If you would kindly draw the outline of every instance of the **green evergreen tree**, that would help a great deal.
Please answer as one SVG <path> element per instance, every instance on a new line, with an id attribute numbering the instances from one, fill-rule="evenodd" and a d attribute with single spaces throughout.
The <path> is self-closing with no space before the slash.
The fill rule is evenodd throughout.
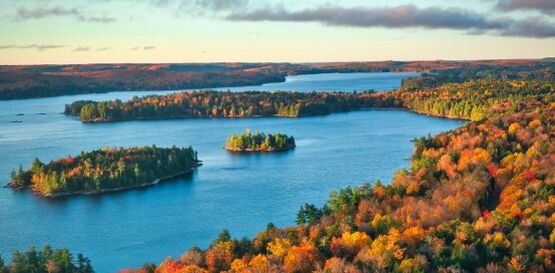
<path id="1" fill-rule="evenodd" d="M 215 245 L 222 242 L 227 242 L 232 240 L 231 235 L 228 229 L 223 229 L 218 235 L 216 239 L 212 244 L 213 245 Z"/>

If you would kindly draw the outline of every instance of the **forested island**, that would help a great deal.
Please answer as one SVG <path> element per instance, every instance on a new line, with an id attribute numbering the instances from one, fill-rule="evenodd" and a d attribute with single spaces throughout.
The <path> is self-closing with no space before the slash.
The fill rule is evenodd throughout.
<path id="1" fill-rule="evenodd" d="M 65 115 L 79 115 L 82 122 L 102 122 L 132 120 L 190 118 L 232 118 L 277 116 L 278 117 L 300 117 L 374 108 L 402 108 L 412 111 L 436 116 L 477 121 L 484 118 L 486 110 L 502 98 L 512 103 L 522 100 L 524 96 L 545 94 L 553 91 L 553 82 L 541 81 L 515 81 L 491 79 L 489 80 L 472 80 L 461 83 L 448 83 L 435 87 L 428 87 L 428 82 L 420 81 L 390 92 L 315 92 L 305 93 L 280 91 L 276 92 L 263 92 L 259 91 L 241 92 L 191 91 L 166 95 L 153 95 L 140 98 L 136 97 L 125 103 L 119 100 L 98 102 L 90 101 L 78 101 L 65 106 Z M 414 84 L 423 84 L 427 87 L 414 90 Z"/>
<path id="2" fill-rule="evenodd" d="M 313 92 L 309 93 L 277 91 L 273 92 L 250 91 L 242 92 L 198 91 L 188 91 L 184 92 L 166 95 L 153 95 L 142 97 L 135 97 L 125 103 L 119 100 L 98 102 L 88 101 L 77 101 L 66 106 L 64 113 L 70 115 L 79 115 L 82 122 L 104 122 L 132 120 L 191 118 L 233 118 L 278 116 L 279 117 L 296 117 L 326 114 L 375 107 L 402 106 L 400 102 L 393 97 L 389 98 L 378 96 L 374 91 L 356 93 L 328 92 Z"/>
<path id="3" fill-rule="evenodd" d="M 23 252 L 17 251 L 13 251 L 11 262 L 7 265 L 1 256 L 0 258 L 0 273 L 73 273 L 94 273 L 90 260 L 86 257 L 79 253 L 76 257 L 67 249 L 54 249 L 47 245 L 41 250 L 37 250 L 34 246 L 30 246 L 27 251 Z"/>
<path id="4" fill-rule="evenodd" d="M 173 147 L 169 148 L 161 148 L 153 146 L 130 148 L 105 148 L 89 152 L 81 152 L 79 156 L 61 158 L 45 164 L 36 158 L 28 170 L 23 170 L 21 165 L 18 171 L 11 172 L 11 180 L 8 185 L 15 190 L 21 190 L 29 188 L 36 194 L 45 197 L 55 197 L 82 194 L 94 194 L 146 186 L 158 183 L 163 180 L 185 174 L 191 171 L 200 164 L 196 151 L 190 147 L 184 148 Z"/>
<path id="5" fill-rule="evenodd" d="M 248 129 L 242 134 L 231 135 L 227 140 L 224 148 L 228 151 L 237 152 L 269 152 L 284 151 L 294 149 L 296 146 L 294 137 L 279 133 L 267 135 L 258 131 L 251 133 Z"/>
<path id="6" fill-rule="evenodd" d="M 287 75 L 324 73 L 369 72 L 408 72 L 431 73 L 442 77 L 434 77 L 432 82 L 428 76 L 426 81 L 434 86 L 449 82 L 461 82 L 473 79 L 500 79 L 555 80 L 552 72 L 553 58 L 544 59 L 453 61 L 444 60 L 430 61 L 397 61 L 309 63 L 298 64 L 290 63 L 214 63 L 106 64 L 28 65 L 11 66 L 7 65 L 0 66 L 0 100 L 30 98 L 117 91 L 156 90 L 171 90 L 258 85 L 266 83 L 285 81 Z"/>

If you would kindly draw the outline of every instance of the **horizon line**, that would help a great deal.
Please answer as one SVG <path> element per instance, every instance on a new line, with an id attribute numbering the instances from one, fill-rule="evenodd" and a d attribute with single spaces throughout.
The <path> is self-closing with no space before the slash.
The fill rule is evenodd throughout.
<path id="1" fill-rule="evenodd" d="M 53 66 L 76 65 L 111 65 L 115 64 L 126 65 L 143 65 L 166 64 L 235 64 L 233 63 L 242 64 L 281 64 L 279 63 L 288 64 L 311 64 L 342 63 L 368 63 L 391 62 L 436 62 L 440 61 L 449 62 L 461 62 L 484 61 L 501 61 L 512 60 L 516 61 L 520 60 L 525 61 L 538 61 L 555 59 L 555 56 L 547 56 L 549 57 L 537 58 L 497 58 L 457 59 L 422 59 L 400 60 L 391 59 L 385 60 L 375 60 L 353 61 L 323 61 L 305 62 L 283 61 L 222 61 L 200 62 L 101 62 L 79 63 L 37 63 L 15 64 L 0 64 L 0 66 Z"/>

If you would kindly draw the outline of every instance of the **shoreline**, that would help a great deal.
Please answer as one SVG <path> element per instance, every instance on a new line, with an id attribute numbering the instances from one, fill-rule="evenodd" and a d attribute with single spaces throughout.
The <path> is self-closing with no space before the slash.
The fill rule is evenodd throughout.
<path id="1" fill-rule="evenodd" d="M 438 118 L 453 120 L 462 121 L 466 122 L 471 120 L 470 118 L 456 117 L 451 116 L 447 115 L 445 116 L 432 114 L 430 113 L 422 112 L 402 107 L 378 107 L 380 108 L 375 108 L 359 109 L 362 110 L 390 110 L 403 111 L 431 117 Z"/>
<path id="2" fill-rule="evenodd" d="M 246 149 L 232 148 L 228 146 L 224 147 L 225 150 L 229 152 L 238 153 L 263 153 L 278 152 L 282 152 L 292 150 L 296 148 L 296 144 L 295 146 L 282 148 L 278 149 L 274 148 L 268 149 L 256 148 L 254 149 L 250 148 Z"/>
<path id="3" fill-rule="evenodd" d="M 232 84 L 224 86 L 216 85 L 208 85 L 204 87 L 184 87 L 176 88 L 172 87 L 125 89 L 115 89 L 95 90 L 83 92 L 67 93 L 53 95 L 39 96 L 29 96 L 0 98 L 0 101 L 31 100 L 36 99 L 70 96 L 89 95 L 123 92 L 176 92 L 192 90 L 209 89 L 226 89 L 253 86 L 261 86 L 267 84 L 281 83 L 286 82 L 286 77 L 289 76 L 317 75 L 322 74 L 336 74 L 359 73 L 413 73 L 420 74 L 420 78 L 425 73 L 429 73 L 424 70 L 412 69 L 403 70 L 403 69 L 387 71 L 375 70 L 363 70 L 359 71 L 348 71 L 342 70 L 317 71 L 313 70 L 309 71 L 301 71 L 297 73 L 290 71 L 286 73 L 279 79 L 263 80 L 259 82 L 245 83 Z"/>
<path id="4" fill-rule="evenodd" d="M 257 115 L 251 116 L 245 116 L 223 117 L 201 117 L 183 116 L 167 117 L 159 118 L 155 117 L 151 118 L 144 118 L 122 119 L 100 119 L 88 120 L 84 121 L 80 119 L 78 120 L 82 123 L 87 123 L 91 124 L 104 123 L 120 122 L 133 121 L 156 121 L 171 120 L 202 119 L 236 119 L 257 118 L 272 117 L 276 115 L 269 116 Z M 81 117 L 78 115 L 68 114 L 62 113 L 64 115 L 68 116 Z"/>
<path id="5" fill-rule="evenodd" d="M 203 165 L 200 161 L 191 168 L 192 169 L 175 174 L 156 179 L 153 181 L 136 185 L 127 186 L 110 189 L 101 189 L 89 191 L 83 191 L 85 190 L 72 192 L 54 193 L 56 194 L 45 195 L 37 191 L 30 187 L 30 190 L 35 194 L 41 197 L 48 199 L 52 199 L 60 197 L 72 196 L 79 195 L 95 195 L 103 193 L 114 192 L 122 191 L 131 189 L 142 188 L 158 184 L 158 183 L 172 179 L 181 176 L 188 174 L 192 172 L 199 167 Z"/>
<path id="6" fill-rule="evenodd" d="M 22 97 L 0 98 L 0 101 L 26 100 L 68 96 L 90 95 L 123 92 L 170 92 L 187 90 L 208 89 L 234 88 L 250 86 L 261 86 L 265 84 L 281 83 L 286 81 L 285 76 L 278 81 L 263 81 L 259 83 L 256 82 L 247 84 L 233 84 L 226 86 L 216 86 L 209 85 L 205 87 L 192 87 L 170 88 L 157 88 L 149 89 L 151 88 L 129 89 L 116 89 L 98 90 L 87 92 L 82 92 L 62 94 L 57 95 L 37 96 L 33 97 L 29 96 Z"/>
<path id="7" fill-rule="evenodd" d="M 92 124 L 120 122 L 137 121 L 152 121 L 196 119 L 196 120 L 205 119 L 237 119 L 260 118 L 287 118 L 291 119 L 307 117 L 324 116 L 337 113 L 345 113 L 358 111 L 381 110 L 398 110 L 405 111 L 437 118 L 443 118 L 452 120 L 467 121 L 471 121 L 471 118 L 455 117 L 447 115 L 440 115 L 418 111 L 403 107 L 365 107 L 350 110 L 338 111 L 334 111 L 327 113 L 305 114 L 296 116 L 290 115 L 282 115 L 278 114 L 268 115 L 239 116 L 229 117 L 198 117 L 186 116 L 164 117 L 141 118 L 127 119 L 97 119 L 84 121 L 79 119 L 80 123 Z M 78 116 L 80 115 L 63 114 L 69 116 Z"/>

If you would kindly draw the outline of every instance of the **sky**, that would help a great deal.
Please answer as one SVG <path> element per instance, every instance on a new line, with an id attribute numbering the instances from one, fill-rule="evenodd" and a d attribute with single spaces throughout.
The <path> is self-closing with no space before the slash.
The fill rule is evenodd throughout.
<path id="1" fill-rule="evenodd" d="M 331 1 L 307 0 L 123 0 L 0 0 L 0 64 L 133 63 L 226 62 L 319 62 L 342 61 L 417 60 L 447 59 L 452 60 L 525 58 L 555 57 L 555 0 L 466 0 L 462 1 L 428 0 L 409 1 L 405 0 L 353 0 Z"/>

